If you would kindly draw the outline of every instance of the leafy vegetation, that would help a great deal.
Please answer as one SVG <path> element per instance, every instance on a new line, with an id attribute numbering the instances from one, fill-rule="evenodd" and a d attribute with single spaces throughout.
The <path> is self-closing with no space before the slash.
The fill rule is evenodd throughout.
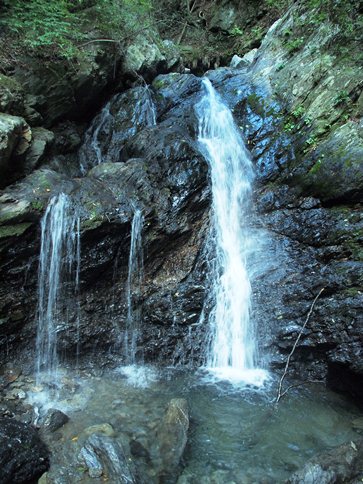
<path id="1" fill-rule="evenodd" d="M 82 44 L 89 39 L 85 26 L 90 22 L 100 36 L 106 36 L 111 40 L 118 41 L 135 33 L 135 29 L 140 29 L 140 20 L 150 13 L 151 7 L 150 0 L 30 0 L 26 2 L 22 0 L 2 0 L 3 11 L 0 23 L 8 32 L 17 37 L 20 43 L 27 49 L 38 53 L 58 55 L 67 58 L 73 58 L 80 55 Z"/>
<path id="2" fill-rule="evenodd" d="M 231 29 L 230 34 L 230 35 L 235 36 L 242 36 L 243 34 L 243 30 L 237 26 L 236 25 Z"/>

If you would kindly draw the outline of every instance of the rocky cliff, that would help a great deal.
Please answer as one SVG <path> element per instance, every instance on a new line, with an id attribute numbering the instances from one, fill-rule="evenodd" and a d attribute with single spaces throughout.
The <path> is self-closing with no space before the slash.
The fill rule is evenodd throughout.
<path id="1" fill-rule="evenodd" d="M 21 64 L 11 75 L 1 75 L 1 166 L 0 248 L 1 252 L 0 337 L 3 360 L 29 356 L 34 348 L 37 289 L 37 270 L 40 246 L 40 219 L 50 197 L 62 191 L 68 193 L 80 211 L 81 231 L 80 345 L 83 355 L 113 349 L 117 355 L 117 344 L 126 327 L 126 290 L 131 224 L 135 205 L 144 211 L 145 221 L 143 233 L 145 276 L 139 302 L 143 318 L 139 351 L 147 360 L 196 365 L 203 361 L 207 326 L 200 317 L 207 288 L 204 243 L 209 227 L 210 194 L 208 168 L 196 142 L 197 126 L 194 107 L 201 95 L 201 80 L 193 74 L 175 72 L 153 76 L 180 66 L 180 58 L 169 42 L 142 45 L 116 55 L 105 48 L 94 48 L 92 63 L 62 78 L 52 68 L 33 64 L 27 77 Z M 260 347 L 267 365 L 281 368 L 298 335 L 315 295 L 324 287 L 290 365 L 296 376 L 306 380 L 324 379 L 333 387 L 362 400 L 362 249 L 362 222 L 363 146 L 361 61 L 358 51 L 360 30 L 354 26 L 350 36 L 346 31 L 350 18 L 342 20 L 299 2 L 270 28 L 258 49 L 242 60 L 234 59 L 233 66 L 210 71 L 206 74 L 230 107 L 252 153 L 256 175 L 254 195 L 257 213 L 252 225 L 263 240 L 253 274 L 254 312 Z M 149 91 L 156 108 L 156 125 L 130 124 L 136 107 L 145 94 L 145 87 L 132 70 L 154 80 Z M 90 143 L 94 130 L 87 122 L 112 92 L 120 92 L 109 100 L 110 119 L 97 132 L 99 146 L 107 153 L 107 162 L 99 164 Z M 60 349 L 71 356 L 77 345 L 76 315 L 72 313 L 59 331 Z"/>

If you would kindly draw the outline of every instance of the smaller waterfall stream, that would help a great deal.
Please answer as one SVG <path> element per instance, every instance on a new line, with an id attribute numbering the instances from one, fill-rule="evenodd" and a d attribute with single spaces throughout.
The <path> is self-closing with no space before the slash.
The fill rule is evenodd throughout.
<path id="1" fill-rule="evenodd" d="M 95 117 L 85 134 L 84 141 L 79 151 L 79 157 L 80 169 L 83 175 L 93 166 L 106 162 L 115 162 L 119 161 L 120 153 L 125 142 L 139 130 L 143 128 L 156 125 L 156 109 L 149 86 L 147 85 L 130 90 L 133 94 L 131 98 L 121 94 L 115 94 L 110 100 Z"/>
<path id="2" fill-rule="evenodd" d="M 128 274 L 126 290 L 127 312 L 127 324 L 125 336 L 125 356 L 127 365 L 132 365 L 136 363 L 137 342 L 138 340 L 141 315 L 139 300 L 141 294 L 143 278 L 143 257 L 142 236 L 143 222 L 144 218 L 141 209 L 135 209 L 131 229 L 131 239 L 129 257 Z"/>
<path id="3" fill-rule="evenodd" d="M 38 279 L 38 311 L 36 349 L 36 380 L 38 385 L 44 382 L 57 383 L 58 371 L 57 334 L 69 317 L 69 312 L 72 306 L 76 313 L 77 335 L 79 331 L 79 310 L 78 303 L 80 260 L 80 221 L 69 197 L 63 193 L 51 198 L 41 223 L 41 246 Z M 77 346 L 77 357 L 79 349 Z"/>
<path id="4" fill-rule="evenodd" d="M 224 104 L 208 79 L 203 79 L 203 85 L 206 93 L 196 107 L 196 111 L 199 121 L 199 142 L 208 160 L 211 172 L 213 223 L 211 239 L 211 252 L 215 252 L 215 260 L 211 262 L 212 296 L 214 306 L 209 316 L 211 331 L 211 344 L 206 365 L 220 378 L 241 381 L 259 386 L 266 376 L 264 371 L 256 368 L 256 345 L 253 326 L 250 319 L 251 287 L 247 270 L 247 256 L 254 246 L 250 236 L 247 223 L 251 210 L 251 185 L 253 178 L 253 172 L 251 160 L 228 107 Z"/>

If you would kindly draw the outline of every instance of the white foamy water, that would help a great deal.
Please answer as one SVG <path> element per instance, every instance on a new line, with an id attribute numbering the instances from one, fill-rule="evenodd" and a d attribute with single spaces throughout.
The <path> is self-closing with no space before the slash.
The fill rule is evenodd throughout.
<path id="1" fill-rule="evenodd" d="M 208 79 L 203 79 L 205 94 L 196 107 L 199 124 L 199 142 L 210 166 L 212 189 L 212 233 L 209 241 L 211 252 L 215 251 L 215 259 L 210 262 L 213 306 L 209 316 L 209 322 L 211 330 L 211 342 L 207 358 L 207 368 L 217 378 L 261 387 L 267 375 L 265 371 L 256 367 L 256 341 L 253 325 L 250 318 L 251 302 L 251 288 L 247 266 L 247 256 L 253 249 L 254 241 L 251 237 L 248 226 L 248 219 L 251 212 L 251 197 L 253 174 L 251 159 L 229 109 L 223 102 Z"/>
<path id="2" fill-rule="evenodd" d="M 129 385 L 140 388 L 146 388 L 159 379 L 159 375 L 156 369 L 152 367 L 145 366 L 131 365 L 127 365 L 129 366 L 120 367 L 115 371 L 125 376 Z"/>

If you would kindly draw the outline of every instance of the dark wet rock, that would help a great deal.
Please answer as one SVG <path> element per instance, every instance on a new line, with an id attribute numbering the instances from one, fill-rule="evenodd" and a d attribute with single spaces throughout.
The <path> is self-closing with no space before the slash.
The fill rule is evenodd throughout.
<path id="1" fill-rule="evenodd" d="M 86 133 L 85 138 L 79 153 L 80 163 L 84 172 L 101 162 L 100 154 L 102 150 L 102 162 L 104 163 L 121 161 L 123 147 L 127 141 L 141 129 L 154 123 L 155 114 L 152 109 L 152 93 L 147 87 L 141 86 L 127 90 L 125 93 L 115 95 L 111 99 L 94 119 L 91 124 Z"/>
<path id="2" fill-rule="evenodd" d="M 69 121 L 65 121 L 56 126 L 53 130 L 55 137 L 55 145 L 57 153 L 61 154 L 65 154 L 74 152 L 81 145 L 82 127 L 73 122 Z"/>
<path id="3" fill-rule="evenodd" d="M 49 409 L 44 417 L 41 422 L 41 426 L 43 431 L 52 432 L 56 431 L 62 427 L 69 421 L 69 417 L 61 411 L 56 409 Z"/>
<path id="4" fill-rule="evenodd" d="M 359 338 L 355 339 L 348 337 L 346 343 L 343 342 L 333 349 L 328 352 L 328 366 L 327 383 L 331 389 L 341 392 L 348 393 L 361 402 L 363 401 L 363 350 L 361 342 Z M 363 324 L 361 317 L 361 327 Z M 355 326 L 358 323 L 354 321 Z"/>
<path id="5" fill-rule="evenodd" d="M 11 419 L 0 418 L 0 479 L 3 484 L 28 483 L 36 481 L 43 473 L 47 471 L 49 466 L 48 451 L 33 428 L 29 426 Z"/>
<path id="6" fill-rule="evenodd" d="M 171 482 L 175 482 L 177 477 L 177 470 L 181 460 L 187 441 L 187 436 L 189 425 L 189 417 L 188 404 L 186 400 L 182 398 L 175 398 L 170 401 L 165 415 L 158 432 L 158 444 L 160 463 L 159 474 L 161 481 L 166 483 Z"/>
<path id="7" fill-rule="evenodd" d="M 289 484 L 316 484 L 351 483 L 357 483 L 362 475 L 363 469 L 363 440 L 358 440 L 349 442 L 312 458 L 304 465 L 302 469 L 294 473 L 286 482 Z"/>
<path id="8" fill-rule="evenodd" d="M 84 464 L 88 470 L 90 477 L 97 478 L 101 477 L 102 475 L 107 476 L 110 481 L 116 484 L 128 484 L 137 482 L 135 478 L 132 466 L 128 460 L 120 443 L 109 437 L 103 435 L 93 434 L 88 438 L 79 455 L 80 462 Z"/>

